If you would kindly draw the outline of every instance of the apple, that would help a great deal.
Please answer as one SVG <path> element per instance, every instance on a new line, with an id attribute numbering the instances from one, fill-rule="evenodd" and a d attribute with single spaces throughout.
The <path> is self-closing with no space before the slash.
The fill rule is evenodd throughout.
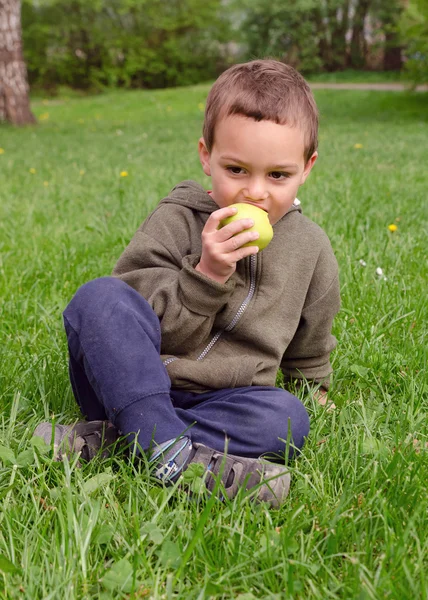
<path id="1" fill-rule="evenodd" d="M 257 231 L 259 234 L 259 238 L 242 245 L 241 247 L 258 246 L 261 251 L 269 244 L 273 237 L 273 230 L 268 217 L 268 213 L 257 206 L 245 203 L 236 203 L 229 206 L 237 208 L 237 213 L 220 221 L 220 228 L 234 221 L 246 218 L 254 220 L 255 224 L 254 226 L 245 230 L 246 231 Z"/>

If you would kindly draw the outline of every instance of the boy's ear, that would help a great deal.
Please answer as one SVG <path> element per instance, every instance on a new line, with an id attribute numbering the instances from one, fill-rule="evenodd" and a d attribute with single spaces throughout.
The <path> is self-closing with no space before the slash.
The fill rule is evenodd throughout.
<path id="1" fill-rule="evenodd" d="M 202 167 L 205 174 L 209 176 L 211 175 L 210 162 L 210 154 L 207 148 L 203 137 L 200 137 L 198 144 L 198 151 Z"/>
<path id="2" fill-rule="evenodd" d="M 302 185 L 306 180 L 308 176 L 318 157 L 318 153 L 316 150 L 309 159 L 306 164 L 303 172 L 301 181 L 300 185 Z"/>

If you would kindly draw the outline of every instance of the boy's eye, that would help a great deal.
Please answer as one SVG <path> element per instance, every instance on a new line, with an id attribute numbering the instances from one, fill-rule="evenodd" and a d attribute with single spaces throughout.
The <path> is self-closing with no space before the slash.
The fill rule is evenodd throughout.
<path id="1" fill-rule="evenodd" d="M 279 179 L 288 178 L 290 175 L 288 173 L 284 172 L 273 171 L 275 172 L 271 172 L 271 177 L 276 180 L 281 180 Z"/>
<path id="2" fill-rule="evenodd" d="M 225 168 L 230 172 L 234 174 L 241 174 L 243 171 L 244 170 L 240 167 L 234 166 L 229 166 Z"/>

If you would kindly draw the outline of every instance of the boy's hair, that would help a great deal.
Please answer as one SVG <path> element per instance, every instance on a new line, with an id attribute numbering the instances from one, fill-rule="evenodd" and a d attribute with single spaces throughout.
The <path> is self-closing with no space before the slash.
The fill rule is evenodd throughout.
<path id="1" fill-rule="evenodd" d="M 207 99 L 203 129 L 203 135 L 207 149 L 211 153 L 214 143 L 216 125 L 220 119 L 232 115 L 242 115 L 259 121 L 266 120 L 291 126 L 299 125 L 305 133 L 305 151 L 304 158 L 306 163 L 316 150 L 318 143 L 318 110 L 309 86 L 303 77 L 292 67 L 272 59 L 263 59 L 235 65 L 223 72 L 216 81 L 210 91 Z"/>

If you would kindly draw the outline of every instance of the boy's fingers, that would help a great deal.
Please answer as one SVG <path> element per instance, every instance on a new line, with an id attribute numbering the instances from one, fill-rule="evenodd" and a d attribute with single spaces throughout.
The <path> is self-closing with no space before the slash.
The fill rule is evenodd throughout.
<path id="1" fill-rule="evenodd" d="M 248 247 L 242 247 L 228 255 L 229 260 L 236 262 L 254 254 L 258 254 L 259 248 L 256 246 L 250 246 Z"/>
<path id="2" fill-rule="evenodd" d="M 244 232 L 255 225 L 254 220 L 246 218 L 234 221 L 219 229 L 218 232 L 217 239 L 219 242 L 223 242 L 235 236 Z M 249 241 L 248 239 L 245 241 Z"/>
<path id="3" fill-rule="evenodd" d="M 240 248 L 245 244 L 254 242 L 259 236 L 258 232 L 252 231 L 244 231 L 243 233 L 239 233 L 230 237 L 228 236 L 226 240 L 222 244 L 223 251 L 227 253 L 232 252 Z"/>
<path id="4" fill-rule="evenodd" d="M 230 207 L 225 207 L 215 211 L 211 214 L 206 223 L 204 228 L 207 233 L 215 232 L 219 227 L 221 221 L 226 218 L 236 214 L 237 209 L 229 206 Z"/>

